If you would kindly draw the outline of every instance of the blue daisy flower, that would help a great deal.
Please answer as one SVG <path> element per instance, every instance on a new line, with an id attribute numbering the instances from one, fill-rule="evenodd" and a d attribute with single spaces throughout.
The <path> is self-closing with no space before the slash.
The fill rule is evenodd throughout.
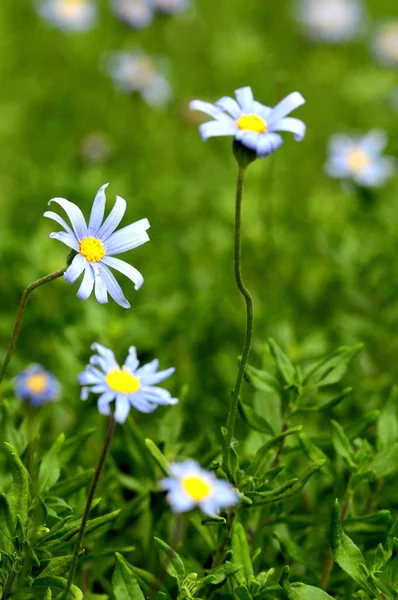
<path id="1" fill-rule="evenodd" d="M 124 215 L 126 208 L 126 201 L 117 195 L 115 204 L 105 221 L 104 216 L 106 200 L 105 189 L 109 184 L 105 184 L 100 188 L 95 197 L 90 216 L 88 227 L 80 209 L 77 205 L 63 198 L 53 198 L 49 203 L 54 202 L 60 205 L 69 217 L 72 228 L 57 213 L 50 211 L 45 212 L 44 216 L 54 220 L 63 227 L 65 231 L 51 233 L 50 237 L 59 240 L 77 253 L 64 275 L 65 280 L 72 285 L 84 271 L 84 276 L 80 287 L 77 293 L 77 297 L 83 300 L 88 299 L 95 285 L 95 296 L 98 302 L 102 304 L 108 302 L 108 293 L 122 308 L 129 308 L 130 304 L 124 296 L 121 287 L 108 267 L 115 269 L 130 279 L 138 291 L 144 280 L 140 272 L 126 262 L 113 256 L 137 247 L 148 241 L 149 237 L 146 231 L 150 226 L 148 220 L 144 218 L 115 232 Z"/>
<path id="2" fill-rule="evenodd" d="M 121 20 L 129 26 L 136 29 L 142 29 L 148 26 L 152 22 L 154 14 L 153 4 L 152 0 L 111 0 L 111 6 L 114 12 L 118 17 Z"/>
<path id="3" fill-rule="evenodd" d="M 381 65 L 398 68 L 398 19 L 389 19 L 378 24 L 372 40 L 371 46 L 372 52 L 375 58 Z"/>
<path id="4" fill-rule="evenodd" d="M 60 394 L 60 384 L 54 375 L 39 364 L 31 364 L 14 378 L 14 387 L 16 396 L 21 400 L 28 400 L 34 406 L 39 406 L 57 400 Z"/>
<path id="5" fill-rule="evenodd" d="M 139 368 L 135 346 L 130 347 L 126 361 L 122 367 L 117 363 L 113 352 L 96 342 L 91 348 L 98 353 L 92 356 L 84 372 L 79 375 L 79 381 L 82 386 L 81 399 L 86 400 L 90 392 L 100 394 L 98 401 L 98 409 L 101 414 L 107 416 L 111 415 L 110 403 L 115 400 L 115 420 L 119 423 L 124 423 L 132 406 L 142 413 L 151 413 L 160 405 L 175 405 L 179 400 L 172 397 L 168 391 L 156 386 L 174 373 L 175 369 L 171 368 L 157 372 L 159 363 L 157 359 Z"/>
<path id="6" fill-rule="evenodd" d="M 226 480 L 218 479 L 213 472 L 203 469 L 195 460 L 188 460 L 186 461 L 173 463 L 170 467 L 170 472 L 172 476 L 160 480 L 159 487 L 168 492 L 167 499 L 174 513 L 180 513 L 189 511 L 198 506 L 205 513 L 210 516 L 218 514 L 220 510 L 237 504 L 239 501 L 239 496 L 237 492 Z"/>
<path id="7" fill-rule="evenodd" d="M 83 31 L 91 28 L 95 23 L 97 16 L 97 6 L 93 0 L 39 0 L 38 5 L 38 11 L 40 15 L 49 21 L 55 26 L 64 30 L 77 31 Z"/>
<path id="8" fill-rule="evenodd" d="M 201 111 L 211 116 L 216 120 L 200 124 L 199 129 L 203 141 L 215 136 L 232 136 L 248 148 L 256 152 L 258 158 L 267 157 L 283 144 L 283 138 L 275 131 L 288 131 L 293 133 L 296 141 L 301 141 L 304 137 L 307 126 L 300 120 L 286 116 L 306 102 L 299 92 L 291 93 L 273 108 L 264 105 L 254 100 L 252 91 L 249 86 L 235 90 L 236 100 L 225 96 L 213 104 L 194 99 L 189 105 L 191 109 Z"/>
<path id="9" fill-rule="evenodd" d="M 393 174 L 395 170 L 395 160 L 391 157 L 382 156 L 381 153 L 386 146 L 387 140 L 385 133 L 379 130 L 374 130 L 363 136 L 349 136 L 344 134 L 340 134 L 333 136 L 329 143 L 329 156 L 325 166 L 325 171 L 332 177 L 342 179 L 351 179 L 358 185 L 364 187 L 378 187 L 383 185 Z"/>
<path id="10" fill-rule="evenodd" d="M 336 43 L 340 43 L 348 41 L 356 37 L 362 33 L 366 19 L 366 14 L 362 0 L 298 0 L 297 13 L 297 19 L 304 25 L 310 38 L 317 42 Z"/>

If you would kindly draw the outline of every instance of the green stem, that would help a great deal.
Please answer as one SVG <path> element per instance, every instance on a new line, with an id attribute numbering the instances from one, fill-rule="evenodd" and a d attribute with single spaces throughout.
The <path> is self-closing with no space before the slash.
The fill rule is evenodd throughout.
<path id="1" fill-rule="evenodd" d="M 239 166 L 238 173 L 236 191 L 235 220 L 235 238 L 234 259 L 235 277 L 237 285 L 244 298 L 246 305 L 246 332 L 243 349 L 233 393 L 227 421 L 227 431 L 225 441 L 223 456 L 223 469 L 227 474 L 231 475 L 230 462 L 230 451 L 233 438 L 239 401 L 239 396 L 245 370 L 251 347 L 253 324 L 253 308 L 252 297 L 243 282 L 241 270 L 241 213 L 243 189 L 245 174 L 245 168 Z"/>
<path id="2" fill-rule="evenodd" d="M 115 430 L 116 422 L 112 414 L 109 421 L 108 429 L 104 445 L 102 451 L 93 479 L 88 496 L 80 528 L 75 546 L 70 570 L 65 590 L 61 600 L 67 600 L 70 589 L 73 583 L 78 563 L 80 551 L 93 499 L 105 462 L 106 458 L 113 436 Z"/>
<path id="3" fill-rule="evenodd" d="M 64 267 L 64 268 L 54 272 L 30 284 L 25 290 L 22 295 L 17 313 L 14 327 L 8 348 L 6 356 L 0 370 L 0 384 L 3 379 L 7 368 L 13 354 L 20 329 L 22 320 L 27 303 L 30 295 L 33 290 L 62 276 L 68 267 Z"/>

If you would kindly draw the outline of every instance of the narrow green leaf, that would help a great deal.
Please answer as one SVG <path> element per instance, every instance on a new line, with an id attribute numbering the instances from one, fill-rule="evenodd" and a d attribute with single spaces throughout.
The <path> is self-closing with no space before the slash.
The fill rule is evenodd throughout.
<path id="1" fill-rule="evenodd" d="M 50 588 L 49 587 L 46 591 L 45 596 L 44 594 L 43 600 L 52 600 L 52 593 Z"/>
<path id="2" fill-rule="evenodd" d="M 321 589 L 312 586 L 299 583 L 297 584 L 291 584 L 289 581 L 289 567 L 285 566 L 282 571 L 281 577 L 279 582 L 289 600 L 333 600 L 333 598 Z"/>
<path id="3" fill-rule="evenodd" d="M 301 425 L 289 429 L 268 440 L 264 445 L 260 447 L 253 459 L 247 471 L 248 474 L 260 480 L 264 479 L 267 471 L 270 455 L 273 448 L 284 438 L 297 433 L 303 429 Z"/>
<path id="4" fill-rule="evenodd" d="M 154 540 L 156 544 L 160 559 L 167 573 L 178 581 L 179 586 L 181 586 L 184 580 L 185 576 L 185 568 L 183 563 L 181 559 L 177 553 L 161 539 L 155 537 Z"/>
<path id="5" fill-rule="evenodd" d="M 96 430 L 95 428 L 91 428 L 65 440 L 60 452 L 61 458 L 61 464 L 62 466 L 70 462 L 74 457 L 77 452 L 81 451 L 83 446 L 86 441 Z"/>
<path id="6" fill-rule="evenodd" d="M 268 341 L 269 347 L 277 367 L 283 379 L 288 386 L 293 386 L 296 382 L 296 370 L 288 357 L 274 340 L 271 337 Z"/>
<path id="7" fill-rule="evenodd" d="M 72 561 L 73 555 L 67 555 L 65 556 L 55 557 L 51 559 L 45 568 L 40 574 L 38 578 L 49 576 L 58 576 L 62 577 L 68 572 Z"/>
<path id="8" fill-rule="evenodd" d="M 145 600 L 144 594 L 141 590 L 137 581 L 131 569 L 120 554 L 116 553 L 116 563 L 114 572 L 112 578 L 112 588 L 115 596 L 115 600 Z"/>
<path id="9" fill-rule="evenodd" d="M 300 432 L 299 439 L 300 445 L 304 453 L 309 459 L 313 461 L 320 460 L 325 460 L 324 472 L 328 474 L 333 480 L 337 477 L 334 469 L 331 464 L 327 456 L 319 447 L 314 444 L 306 434 Z"/>
<path id="10" fill-rule="evenodd" d="M 235 596 L 240 600 L 252 600 L 252 597 L 246 585 L 240 585 L 236 587 L 233 589 Z"/>
<path id="11" fill-rule="evenodd" d="M 352 469 L 356 469 L 355 457 L 350 443 L 344 432 L 343 428 L 335 421 L 331 419 L 332 440 L 335 450 L 337 454 L 345 459 L 348 464 Z"/>
<path id="12" fill-rule="evenodd" d="M 342 346 L 337 351 L 325 358 L 322 358 L 310 367 L 310 369 L 306 372 L 303 383 L 305 388 L 310 389 L 316 387 L 328 386 L 336 383 L 340 381 L 346 372 L 349 363 L 362 349 L 364 344 L 360 344 L 350 347 Z"/>
<path id="13" fill-rule="evenodd" d="M 232 531 L 232 563 L 236 565 L 242 565 L 242 569 L 238 573 L 239 577 L 242 577 L 244 582 L 248 583 L 250 577 L 254 575 L 248 542 L 246 534 L 242 524 L 236 521 L 234 524 Z"/>
<path id="14" fill-rule="evenodd" d="M 29 477 L 27 471 L 16 452 L 11 445 L 6 442 L 4 444 L 8 459 L 11 466 L 11 473 L 13 478 L 13 482 L 7 494 L 7 496 L 11 512 L 15 520 L 17 519 L 17 515 L 19 515 L 22 523 L 26 522 L 30 497 L 29 488 Z"/>
<path id="15" fill-rule="evenodd" d="M 264 391 L 265 392 L 279 395 L 281 388 L 280 384 L 276 378 L 265 370 L 259 370 L 254 367 L 250 365 L 246 365 L 245 374 L 245 378 L 251 386 L 260 391 Z"/>
<path id="16" fill-rule="evenodd" d="M 164 474 L 167 475 L 170 473 L 170 467 L 166 459 L 159 449 L 153 441 L 147 438 L 145 440 L 145 444 L 147 448 L 158 465 Z"/>
<path id="17" fill-rule="evenodd" d="M 54 587 L 58 588 L 65 589 L 67 583 L 66 579 L 62 577 L 52 576 L 45 576 L 47 577 L 36 578 L 32 584 L 32 588 L 45 588 Z M 76 585 L 72 585 L 68 596 L 68 600 L 83 600 L 83 594 L 80 589 Z"/>
<path id="18" fill-rule="evenodd" d="M 61 456 L 60 452 L 65 440 L 65 436 L 62 432 L 48 451 L 44 455 L 40 464 L 38 480 L 39 486 L 39 493 L 51 487 L 58 481 L 61 470 Z"/>
<path id="19" fill-rule="evenodd" d="M 375 472 L 378 478 L 380 479 L 385 477 L 394 475 L 398 470 L 398 442 L 395 442 L 377 454 L 369 466 L 369 469 Z"/>
<path id="20" fill-rule="evenodd" d="M 6 532 L 10 538 L 13 538 L 15 534 L 15 522 L 7 496 L 2 492 L 0 492 L 0 529 Z"/>
<path id="21" fill-rule="evenodd" d="M 322 411 L 331 409 L 339 404 L 352 393 L 352 388 L 348 387 L 341 393 L 327 401 L 317 404 L 306 405 L 302 406 L 298 406 L 295 410 L 292 411 L 292 416 L 303 413 L 321 412 Z"/>
<path id="22" fill-rule="evenodd" d="M 94 473 L 94 469 L 89 469 L 84 472 L 63 480 L 55 485 L 51 487 L 51 496 L 59 497 L 64 499 L 68 497 L 77 491 L 87 486 L 91 483 Z"/>
<path id="23" fill-rule="evenodd" d="M 380 410 L 373 410 L 368 413 L 357 419 L 349 426 L 345 428 L 345 433 L 348 439 L 352 441 L 361 436 L 363 432 L 373 425 L 378 421 L 380 414 Z"/>
<path id="24" fill-rule="evenodd" d="M 393 386 L 388 398 L 381 411 L 379 420 L 378 421 L 378 436 L 384 447 L 388 447 L 398 440 L 398 413 L 397 409 L 398 403 L 398 386 Z"/>
<path id="25" fill-rule="evenodd" d="M 248 426 L 257 431 L 275 436 L 275 433 L 269 422 L 253 410 L 253 408 L 239 400 L 238 408 L 241 416 Z"/>

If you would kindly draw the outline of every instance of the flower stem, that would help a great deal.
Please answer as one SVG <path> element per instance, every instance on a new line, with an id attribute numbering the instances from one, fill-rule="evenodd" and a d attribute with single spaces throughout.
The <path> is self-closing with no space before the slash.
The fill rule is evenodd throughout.
<path id="1" fill-rule="evenodd" d="M 3 379 L 7 368 L 13 354 L 20 329 L 23 316 L 30 294 L 35 289 L 60 277 L 65 273 L 67 267 L 54 272 L 30 284 L 25 290 L 22 295 L 17 313 L 14 327 L 8 348 L 7 353 L 0 370 L 0 383 Z"/>
<path id="2" fill-rule="evenodd" d="M 113 436 L 115 430 L 116 422 L 112 414 L 109 421 L 108 429 L 104 445 L 101 454 L 92 482 L 88 496 L 80 528 L 75 546 L 70 570 L 65 590 L 61 600 L 67 600 L 70 589 L 72 586 L 78 563 L 81 546 L 84 536 L 93 498 L 103 469 L 106 458 Z"/>
<path id="3" fill-rule="evenodd" d="M 243 189 L 246 168 L 239 166 L 238 171 L 236 190 L 235 221 L 235 233 L 234 266 L 236 283 L 246 303 L 246 331 L 243 349 L 233 393 L 227 421 L 227 431 L 225 441 L 223 456 L 223 468 L 226 473 L 231 475 L 230 460 L 230 451 L 233 438 L 236 419 L 239 401 L 239 396 L 245 369 L 251 348 L 253 324 L 253 308 L 252 297 L 243 282 L 241 270 L 241 212 Z"/>

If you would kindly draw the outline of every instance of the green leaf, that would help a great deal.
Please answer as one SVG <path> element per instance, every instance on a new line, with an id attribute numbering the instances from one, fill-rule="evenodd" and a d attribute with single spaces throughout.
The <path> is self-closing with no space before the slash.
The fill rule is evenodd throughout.
<path id="1" fill-rule="evenodd" d="M 242 565 L 242 569 L 238 572 L 238 580 L 240 579 L 247 583 L 249 582 L 249 578 L 254 575 L 248 542 L 246 534 L 242 524 L 236 521 L 235 522 L 232 531 L 232 563 L 236 565 Z"/>
<path id="2" fill-rule="evenodd" d="M 59 576 L 61 577 L 66 574 L 69 570 L 72 561 L 73 555 L 67 555 L 65 556 L 55 557 L 51 559 L 45 568 L 40 574 L 38 578 L 49 576 Z"/>
<path id="3" fill-rule="evenodd" d="M 49 587 L 46 591 L 45 596 L 44 594 L 43 600 L 52 600 L 52 593 L 50 588 Z"/>
<path id="4" fill-rule="evenodd" d="M 208 572 L 206 576 L 199 584 L 199 590 L 203 589 L 209 585 L 218 585 L 223 582 L 229 577 L 237 573 L 241 568 L 242 570 L 242 565 L 235 564 L 231 562 L 227 561 L 226 562 L 212 570 Z"/>
<path id="5" fill-rule="evenodd" d="M 68 497 L 77 491 L 87 486 L 91 483 L 94 473 L 94 469 L 89 469 L 81 473 L 73 476 L 69 478 L 63 480 L 55 485 L 51 487 L 51 496 L 56 496 L 64 499 Z"/>
<path id="6" fill-rule="evenodd" d="M 325 460 L 325 465 L 324 470 L 333 480 L 337 477 L 334 469 L 331 464 L 327 456 L 319 447 L 314 444 L 306 434 L 300 433 L 298 437 L 299 439 L 300 445 L 305 455 L 312 461 L 321 460 Z"/>
<path id="7" fill-rule="evenodd" d="M 378 421 L 380 414 L 380 410 L 373 410 L 359 418 L 355 420 L 353 424 L 345 428 L 345 433 L 348 439 L 352 441 L 361 436 L 363 432 L 373 425 Z"/>
<path id="8" fill-rule="evenodd" d="M 381 411 L 378 423 L 378 436 L 384 447 L 388 447 L 398 440 L 398 414 L 397 410 L 398 400 L 398 386 L 393 386 L 388 398 Z"/>
<path id="9" fill-rule="evenodd" d="M 288 357 L 271 337 L 268 341 L 269 347 L 277 367 L 284 381 L 288 386 L 294 386 L 297 382 L 297 376 L 295 368 Z"/>
<path id="10" fill-rule="evenodd" d="M 166 459 L 159 449 L 153 441 L 147 438 L 145 441 L 145 445 L 160 468 L 165 475 L 169 475 L 170 471 L 170 467 Z"/>
<path id="11" fill-rule="evenodd" d="M 352 469 L 356 469 L 356 464 L 354 454 L 350 442 L 346 436 L 342 427 L 336 421 L 332 420 L 330 421 L 332 432 L 332 440 L 335 450 L 337 454 L 345 459 L 348 464 Z"/>
<path id="12" fill-rule="evenodd" d="M 40 577 L 35 579 L 32 585 L 32 588 L 47 588 L 52 587 L 64 589 L 66 588 L 67 581 L 64 577 L 50 576 Z M 76 585 L 72 585 L 68 595 L 68 600 L 83 600 L 83 594 L 80 589 Z"/>
<path id="13" fill-rule="evenodd" d="M 247 471 L 247 473 L 257 479 L 262 480 L 265 478 L 266 472 L 268 467 L 269 459 L 272 450 L 283 438 L 297 433 L 303 429 L 301 425 L 289 429 L 268 440 L 264 445 L 260 447 L 252 461 Z"/>
<path id="14" fill-rule="evenodd" d="M 312 388 L 326 386 L 334 384 L 340 381 L 346 372 L 349 363 L 362 349 L 364 344 L 359 344 L 351 347 L 342 346 L 337 351 L 325 358 L 322 358 L 313 365 L 310 368 L 306 373 L 303 382 L 304 387 L 307 391 Z"/>
<path id="15" fill-rule="evenodd" d="M 70 462 L 74 457 L 77 452 L 81 452 L 83 446 L 86 441 L 96 430 L 95 428 L 91 428 L 65 440 L 60 452 L 61 458 L 61 465 L 64 465 Z"/>
<path id="16" fill-rule="evenodd" d="M 28 512 L 28 507 L 30 499 L 29 486 L 29 477 L 27 471 L 16 452 L 11 445 L 6 442 L 4 444 L 8 459 L 11 466 L 11 473 L 13 478 L 13 482 L 7 494 L 7 496 L 11 512 L 16 522 L 18 514 L 23 525 L 26 521 Z"/>
<path id="17" fill-rule="evenodd" d="M 289 581 L 289 567 L 285 566 L 282 571 L 281 577 L 279 582 L 289 600 L 333 600 L 333 598 L 321 589 L 309 585 L 301 584 L 291 584 Z"/>
<path id="18" fill-rule="evenodd" d="M 181 586 L 184 580 L 185 576 L 185 568 L 183 563 L 181 559 L 177 553 L 161 539 L 155 537 L 154 540 L 156 544 L 160 559 L 167 573 L 178 581 L 179 586 Z"/>
<path id="19" fill-rule="evenodd" d="M 259 370 L 254 367 L 250 365 L 246 365 L 245 374 L 245 378 L 252 387 L 260 391 L 275 394 L 279 394 L 281 390 L 281 386 L 276 378 L 265 370 Z"/>
<path id="20" fill-rule="evenodd" d="M 241 416 L 243 420 L 248 426 L 257 431 L 261 433 L 265 433 L 273 436 L 276 434 L 268 421 L 254 411 L 254 409 L 241 401 L 239 401 L 238 408 Z"/>
<path id="21" fill-rule="evenodd" d="M 240 585 L 238 586 L 233 589 L 235 596 L 240 600 L 252 600 L 252 597 L 248 589 L 245 585 Z"/>
<path id="22" fill-rule="evenodd" d="M 324 402 L 318 404 L 314 404 L 299 406 L 294 410 L 292 411 L 291 415 L 294 416 L 298 414 L 305 413 L 319 412 L 330 409 L 336 406 L 342 402 L 346 398 L 351 394 L 353 388 L 349 387 L 339 394 L 328 400 Z"/>
<path id="23" fill-rule="evenodd" d="M 0 492 L 0 529 L 6 532 L 10 538 L 13 538 L 15 534 L 15 522 L 7 496 L 2 492 Z"/>
<path id="24" fill-rule="evenodd" d="M 48 451 L 44 455 L 40 464 L 38 480 L 39 486 L 39 493 L 53 486 L 59 480 L 61 469 L 61 456 L 60 452 L 65 440 L 65 436 L 62 432 Z"/>
<path id="25" fill-rule="evenodd" d="M 128 564 L 120 554 L 116 553 L 116 563 L 114 572 L 112 578 L 112 587 L 116 600 L 145 600 L 144 594 L 141 590 L 137 581 L 131 569 Z"/>
<path id="26" fill-rule="evenodd" d="M 369 466 L 369 469 L 375 472 L 378 478 L 380 479 L 385 477 L 394 475 L 398 470 L 398 442 L 395 442 L 377 454 Z"/>

